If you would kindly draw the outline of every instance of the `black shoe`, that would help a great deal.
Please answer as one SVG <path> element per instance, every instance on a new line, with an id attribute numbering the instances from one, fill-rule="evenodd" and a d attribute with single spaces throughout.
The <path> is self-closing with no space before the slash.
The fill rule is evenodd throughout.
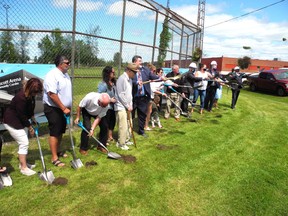
<path id="1" fill-rule="evenodd" d="M 144 138 L 148 138 L 148 135 L 144 133 L 139 135 L 143 136 Z"/>

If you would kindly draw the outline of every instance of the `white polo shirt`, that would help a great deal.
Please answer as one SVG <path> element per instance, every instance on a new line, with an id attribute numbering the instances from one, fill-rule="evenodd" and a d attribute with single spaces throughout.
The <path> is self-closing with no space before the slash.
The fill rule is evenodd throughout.
<path id="1" fill-rule="evenodd" d="M 48 95 L 48 92 L 51 92 L 57 94 L 59 98 L 65 107 L 67 107 L 71 108 L 72 106 L 72 87 L 71 80 L 68 74 L 67 73 L 63 73 L 56 67 L 47 73 L 44 80 L 43 87 L 44 85 L 43 103 L 49 105 L 49 106 L 58 107 L 51 99 Z"/>
<path id="2" fill-rule="evenodd" d="M 89 92 L 80 102 L 78 107 L 85 108 L 89 114 L 93 116 L 97 116 L 100 118 L 104 117 L 106 115 L 107 111 L 109 108 L 109 106 L 103 107 L 99 106 L 98 101 L 100 97 L 100 93 L 94 92 Z"/>

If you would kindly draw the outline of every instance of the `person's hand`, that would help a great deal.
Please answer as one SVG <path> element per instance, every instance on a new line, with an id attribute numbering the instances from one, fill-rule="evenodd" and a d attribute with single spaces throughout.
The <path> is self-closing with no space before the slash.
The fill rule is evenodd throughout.
<path id="1" fill-rule="evenodd" d="M 93 136 L 94 132 L 93 128 L 92 130 L 91 128 L 87 136 L 89 136 L 89 137 Z"/>
<path id="2" fill-rule="evenodd" d="M 131 106 L 129 106 L 127 110 L 129 111 L 127 112 L 132 112 L 133 111 L 133 107 Z"/>
<path id="3" fill-rule="evenodd" d="M 76 117 L 74 121 L 75 124 L 78 124 L 79 122 L 79 117 Z"/>
<path id="4" fill-rule="evenodd" d="M 110 100 L 111 103 L 116 103 L 117 101 L 115 97 L 112 97 Z"/>
<path id="5" fill-rule="evenodd" d="M 35 133 L 34 128 L 31 126 L 28 128 L 30 136 L 33 137 Z"/>
<path id="6" fill-rule="evenodd" d="M 64 114 L 69 115 L 70 115 L 70 111 L 71 112 L 69 108 L 66 107 L 63 111 Z"/>
<path id="7" fill-rule="evenodd" d="M 167 97 L 167 94 L 165 93 L 163 93 L 162 96 Z"/>
<path id="8" fill-rule="evenodd" d="M 185 98 L 186 98 L 186 96 L 183 92 L 182 94 L 182 97 Z"/>
<path id="9" fill-rule="evenodd" d="M 178 87 L 178 84 L 177 83 L 173 83 L 172 86 L 174 87 Z"/>

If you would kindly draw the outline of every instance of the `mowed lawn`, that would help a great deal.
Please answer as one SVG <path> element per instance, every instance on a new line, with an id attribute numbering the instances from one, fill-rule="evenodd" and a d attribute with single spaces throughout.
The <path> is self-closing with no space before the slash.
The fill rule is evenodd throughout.
<path id="1" fill-rule="evenodd" d="M 91 149 L 88 156 L 79 155 L 80 129 L 75 125 L 73 132 L 78 156 L 84 164 L 91 161 L 96 161 L 97 165 L 75 170 L 68 165 L 72 159 L 70 141 L 68 130 L 64 136 L 63 147 L 68 151 L 69 157 L 64 159 L 66 166 L 62 168 L 55 167 L 51 164 L 48 143 L 47 127 L 44 123 L 40 128 L 40 140 L 48 168 L 52 170 L 56 178 L 62 177 L 68 180 L 68 185 L 48 185 L 36 176 L 29 177 L 21 175 L 18 168 L 17 149 L 16 143 L 12 141 L 2 147 L 2 164 L 7 166 L 14 183 L 12 187 L 0 190 L 0 215 L 134 215 L 172 215 L 288 215 L 288 168 L 287 164 L 288 146 L 288 137 L 287 133 L 288 123 L 288 97 L 284 97 L 242 90 L 235 110 L 230 110 L 231 92 L 224 89 L 222 98 L 219 103 L 219 109 L 210 113 L 206 112 L 201 116 L 196 109 L 191 118 L 181 117 L 181 122 L 176 122 L 172 117 L 166 121 L 161 117 L 163 129 L 156 128 L 152 131 L 147 132 L 150 138 L 146 139 L 136 134 L 137 148 L 133 147 L 128 151 L 123 151 L 116 148 L 115 143 L 111 143 L 109 147 L 110 151 L 135 157 L 137 161 L 129 163 L 119 160 L 107 159 L 106 155 L 100 153 L 95 149 L 96 142 L 90 139 Z M 36 139 L 31 139 L 28 161 L 37 165 L 35 170 L 42 171 Z M 113 135 L 117 136 L 117 126 Z M 9 136 L 5 133 L 5 138 L 9 140 Z M 83 90 L 82 94 L 88 93 Z"/>

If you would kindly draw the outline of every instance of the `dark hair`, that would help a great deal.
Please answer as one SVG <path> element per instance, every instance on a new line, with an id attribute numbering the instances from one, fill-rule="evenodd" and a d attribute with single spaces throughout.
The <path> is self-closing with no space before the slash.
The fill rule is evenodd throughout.
<path id="1" fill-rule="evenodd" d="M 33 93 L 42 93 L 43 89 L 43 86 L 41 81 L 39 80 L 41 79 L 36 78 L 32 78 L 28 80 L 24 85 L 24 92 L 26 97 L 31 97 Z"/>
<path id="2" fill-rule="evenodd" d="M 62 55 L 57 55 L 54 61 L 54 62 L 57 68 L 64 60 L 68 60 L 68 58 L 66 56 Z"/>
<path id="3" fill-rule="evenodd" d="M 156 70 L 156 74 L 157 76 L 160 72 L 162 70 L 164 74 L 164 72 L 162 68 L 157 68 Z"/>
<path id="4" fill-rule="evenodd" d="M 138 55 L 134 55 L 136 56 L 133 56 L 132 61 L 134 64 L 138 58 L 142 59 L 142 57 Z"/>
<path id="5" fill-rule="evenodd" d="M 109 82 L 110 80 L 110 74 L 112 71 L 113 67 L 111 66 L 106 66 L 102 71 L 102 77 L 103 81 L 107 84 L 108 89 L 111 90 L 112 88 L 112 84 L 111 86 Z M 115 86 L 116 82 L 115 78 L 114 77 L 113 79 L 111 79 L 112 82 Z"/>
<path id="6" fill-rule="evenodd" d="M 153 101 L 154 101 L 155 104 L 159 104 L 160 100 L 160 97 L 159 96 L 155 94 L 154 97 Z"/>

